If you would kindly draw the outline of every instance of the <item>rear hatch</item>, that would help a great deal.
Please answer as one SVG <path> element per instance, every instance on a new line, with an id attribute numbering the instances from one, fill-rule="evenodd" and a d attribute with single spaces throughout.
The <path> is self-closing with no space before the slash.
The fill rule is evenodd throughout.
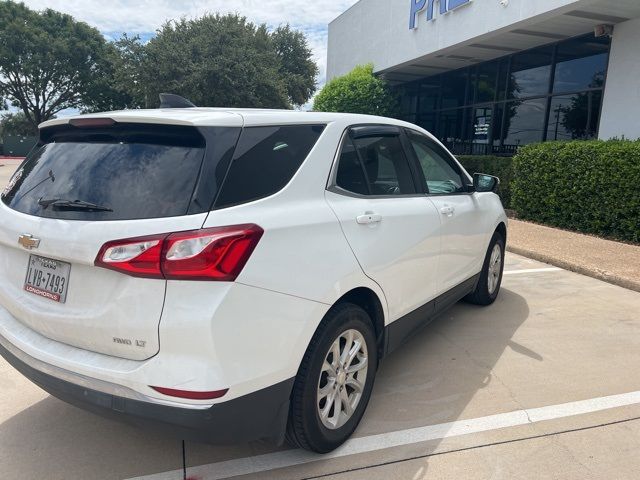
<path id="1" fill-rule="evenodd" d="M 165 296 L 165 279 L 135 277 L 95 266 L 94 262 L 103 245 L 115 240 L 200 229 L 211 206 L 241 129 L 233 127 L 207 128 L 129 123 L 93 119 L 49 128 L 41 131 L 41 142 L 20 167 L 3 193 L 0 205 L 0 305 L 26 326 L 47 337 L 83 349 L 134 360 L 148 359 L 159 351 L 158 328 Z"/>

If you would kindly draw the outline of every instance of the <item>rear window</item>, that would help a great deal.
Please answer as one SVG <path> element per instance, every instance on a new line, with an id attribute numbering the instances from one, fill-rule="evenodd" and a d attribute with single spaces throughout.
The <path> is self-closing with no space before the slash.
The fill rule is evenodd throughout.
<path id="1" fill-rule="evenodd" d="M 196 128 L 175 126 L 121 124 L 115 127 L 85 130 L 68 127 L 56 132 L 43 131 L 43 142 L 29 156 L 10 184 L 10 188 L 3 194 L 3 202 L 13 209 L 26 214 L 49 218 L 76 220 L 127 220 L 179 216 L 187 214 L 205 155 L 205 141 Z"/>
<path id="2" fill-rule="evenodd" d="M 324 125 L 297 125 L 291 126 L 248 127 L 242 131 L 230 168 L 215 205 L 218 209 L 240 204 L 267 197 L 276 193 L 288 184 L 309 154 L 325 127 Z"/>

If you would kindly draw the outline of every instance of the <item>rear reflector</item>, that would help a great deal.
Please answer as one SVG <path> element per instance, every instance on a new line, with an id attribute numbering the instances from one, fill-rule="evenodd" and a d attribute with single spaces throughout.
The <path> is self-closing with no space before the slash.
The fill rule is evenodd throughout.
<path id="1" fill-rule="evenodd" d="M 224 396 L 228 391 L 227 389 L 216 391 L 198 392 L 182 390 L 172 389 L 168 388 L 151 386 L 151 388 L 160 393 L 164 395 L 174 397 L 195 400 L 208 400 L 220 398 Z"/>
<path id="2" fill-rule="evenodd" d="M 113 270 L 136 277 L 181 280 L 234 281 L 241 272 L 258 243 L 263 233 L 259 226 L 252 224 L 239 225 L 213 228 L 112 241 L 102 246 L 95 261 L 96 266 Z"/>

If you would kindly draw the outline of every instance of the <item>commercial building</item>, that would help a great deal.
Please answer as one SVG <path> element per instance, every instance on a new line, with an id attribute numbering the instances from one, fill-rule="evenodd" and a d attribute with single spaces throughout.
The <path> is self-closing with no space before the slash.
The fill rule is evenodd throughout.
<path id="1" fill-rule="evenodd" d="M 420 125 L 436 135 L 458 154 L 511 154 L 521 145 L 539 141 L 598 138 L 640 138 L 640 0 L 361 0 L 329 25 L 328 79 L 345 74 L 358 64 L 374 63 L 376 73 L 388 80 L 400 94 L 402 118 Z"/>

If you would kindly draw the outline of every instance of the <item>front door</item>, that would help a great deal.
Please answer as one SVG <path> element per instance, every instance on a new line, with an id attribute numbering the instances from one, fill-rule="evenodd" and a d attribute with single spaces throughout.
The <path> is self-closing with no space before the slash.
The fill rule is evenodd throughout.
<path id="1" fill-rule="evenodd" d="M 475 193 L 470 193 L 467 187 L 471 182 L 467 175 L 447 152 L 444 148 L 428 137 L 412 130 L 407 130 L 409 142 L 417 158 L 427 193 L 427 200 L 440 214 L 442 243 L 441 254 L 438 270 L 439 283 L 437 293 L 442 294 L 464 282 L 481 270 L 486 248 L 487 215 L 484 216 Z"/>

